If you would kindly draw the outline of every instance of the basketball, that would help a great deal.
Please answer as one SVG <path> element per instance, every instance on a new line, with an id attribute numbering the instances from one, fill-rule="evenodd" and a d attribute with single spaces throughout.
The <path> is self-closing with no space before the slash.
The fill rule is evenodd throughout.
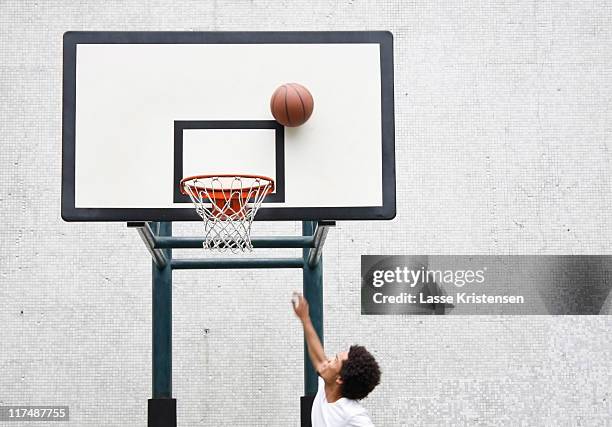
<path id="1" fill-rule="evenodd" d="M 296 127 L 305 123 L 310 117 L 313 111 L 314 103 L 312 95 L 307 88 L 297 83 L 288 83 L 282 85 L 275 90 L 271 98 L 270 105 L 272 114 L 276 120 L 281 124 L 288 127 Z"/>

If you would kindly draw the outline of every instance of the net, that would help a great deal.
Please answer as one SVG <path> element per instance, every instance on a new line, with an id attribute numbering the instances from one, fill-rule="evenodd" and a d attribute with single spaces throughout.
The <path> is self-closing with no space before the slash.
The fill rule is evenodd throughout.
<path id="1" fill-rule="evenodd" d="M 180 188 L 182 193 L 188 195 L 193 203 L 198 214 L 204 221 L 204 248 L 221 251 L 230 250 L 234 252 L 249 251 L 253 248 L 250 235 L 253 220 L 265 197 L 274 190 L 274 182 L 271 178 L 255 175 L 201 175 L 184 178 L 181 182 Z"/>

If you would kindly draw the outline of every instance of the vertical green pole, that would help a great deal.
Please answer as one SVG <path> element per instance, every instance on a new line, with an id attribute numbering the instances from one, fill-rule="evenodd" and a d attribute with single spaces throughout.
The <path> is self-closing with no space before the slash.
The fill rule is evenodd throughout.
<path id="1" fill-rule="evenodd" d="M 153 398 L 148 400 L 148 427 L 176 427 L 177 423 L 176 399 L 172 399 L 172 284 L 171 249 L 165 249 L 164 254 L 167 259 L 166 265 L 161 268 L 153 261 L 152 273 L 152 378 Z M 172 222 L 167 222 L 151 223 L 154 234 L 161 236 L 172 236 Z"/>
<path id="2" fill-rule="evenodd" d="M 170 398 L 172 393 L 172 290 L 171 249 L 165 249 L 165 254 L 169 262 L 161 269 L 154 262 L 152 267 L 153 287 L 152 304 L 153 314 L 152 318 L 153 338 L 153 371 L 152 375 L 153 383 L 153 398 Z M 172 236 L 172 222 L 160 222 L 158 226 L 158 236 Z"/>
<path id="3" fill-rule="evenodd" d="M 323 344 L 323 292 L 322 259 L 313 267 L 309 267 L 307 261 L 310 248 L 303 248 L 304 265 L 303 270 L 303 293 L 309 304 L 309 311 L 314 328 Z M 308 353 L 306 343 L 304 343 L 304 375 L 305 395 L 315 395 L 318 387 L 318 375 L 311 362 Z M 312 221 L 302 221 L 302 232 L 303 236 L 311 236 L 315 234 L 316 222 Z"/>

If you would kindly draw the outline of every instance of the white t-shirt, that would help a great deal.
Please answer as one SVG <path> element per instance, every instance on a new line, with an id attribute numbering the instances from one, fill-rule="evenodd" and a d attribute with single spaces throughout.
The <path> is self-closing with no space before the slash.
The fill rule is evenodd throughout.
<path id="1" fill-rule="evenodd" d="M 319 376 L 318 381 L 318 390 L 313 402 L 311 417 L 312 427 L 374 427 L 364 407 L 358 401 L 345 398 L 341 398 L 335 402 L 331 403 L 327 402 L 325 391 L 325 384 L 323 379 Z"/>

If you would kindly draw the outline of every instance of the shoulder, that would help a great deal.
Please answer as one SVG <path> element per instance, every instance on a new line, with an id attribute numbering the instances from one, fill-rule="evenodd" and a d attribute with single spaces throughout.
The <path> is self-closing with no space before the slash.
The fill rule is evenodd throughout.
<path id="1" fill-rule="evenodd" d="M 363 414 L 356 415 L 350 418 L 347 424 L 345 425 L 348 427 L 374 427 L 374 425 L 371 420 L 367 413 L 361 413 Z"/>
<path id="2" fill-rule="evenodd" d="M 323 381 L 322 377 L 318 376 L 318 390 L 320 390 L 324 388 L 325 384 L 324 379 Z"/>
<path id="3" fill-rule="evenodd" d="M 351 405 L 347 408 L 350 414 L 346 426 L 349 427 L 375 427 L 371 420 L 366 410 L 361 404 L 356 401 L 351 401 Z"/>
<path id="4" fill-rule="evenodd" d="M 325 391 L 324 392 L 325 385 L 324 381 L 319 375 L 318 380 L 318 386 L 316 396 L 316 398 L 323 398 Z"/>

